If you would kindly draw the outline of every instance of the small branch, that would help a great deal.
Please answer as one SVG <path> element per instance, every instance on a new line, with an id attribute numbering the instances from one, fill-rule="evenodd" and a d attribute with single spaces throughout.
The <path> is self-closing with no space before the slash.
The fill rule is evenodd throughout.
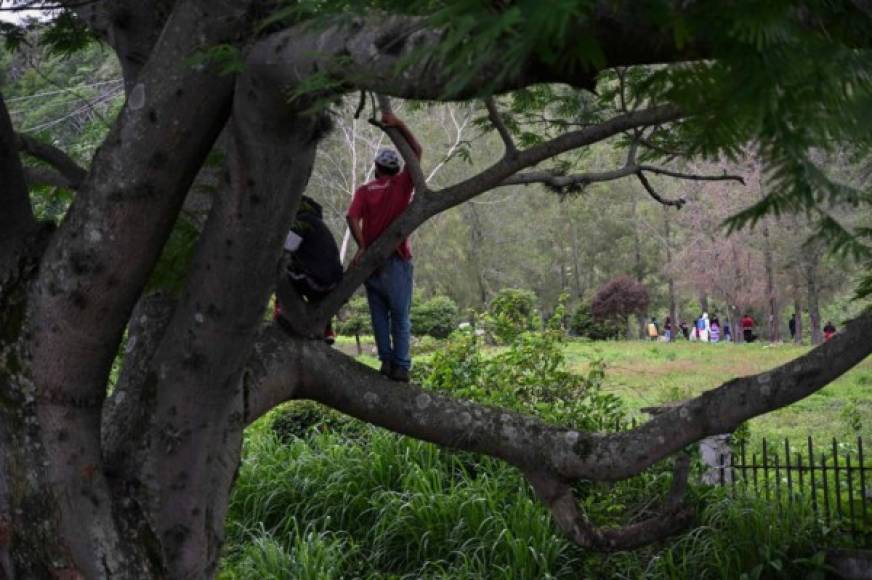
<path id="1" fill-rule="evenodd" d="M 491 122 L 498 132 L 504 144 L 506 156 L 511 157 L 516 156 L 518 151 L 515 145 L 511 135 L 501 115 L 496 106 L 494 97 L 489 97 L 484 101 L 488 112 L 488 116 Z"/>
<path id="2" fill-rule="evenodd" d="M 549 509 L 555 522 L 568 537 L 578 545 L 604 552 L 611 552 L 638 548 L 679 532 L 691 524 L 695 515 L 694 511 L 682 502 L 687 488 L 689 468 L 689 456 L 684 452 L 679 452 L 675 458 L 672 485 L 664 506 L 658 513 L 640 522 L 616 528 L 596 528 L 578 505 L 571 486 L 566 481 L 545 472 L 526 473 L 527 477 L 538 497 Z"/>
<path id="3" fill-rule="evenodd" d="M 636 174 L 640 182 L 651 197 L 663 205 L 676 207 L 680 209 L 686 204 L 686 200 L 682 198 L 675 199 L 673 200 L 664 198 L 659 195 L 644 175 L 644 174 L 640 169 Z"/>
<path id="4" fill-rule="evenodd" d="M 366 102 L 366 93 L 363 89 L 360 92 L 358 105 L 355 111 L 354 115 L 354 119 L 359 119 L 362 112 L 365 106 Z"/>
<path id="5" fill-rule="evenodd" d="M 417 157 L 399 129 L 392 127 L 386 127 L 378 120 L 374 118 L 369 120 L 371 124 L 381 129 L 386 133 L 400 153 L 410 173 L 415 189 L 416 195 L 421 196 L 429 192 L 424 174 L 419 161 Z M 389 98 L 383 95 L 377 95 L 380 109 L 382 113 L 392 113 L 392 109 Z"/>
<path id="6" fill-rule="evenodd" d="M 87 171 L 76 163 L 72 158 L 59 148 L 24 134 L 19 133 L 16 138 L 19 149 L 36 158 L 47 163 L 57 169 L 70 185 L 64 186 L 73 189 L 78 189 L 87 175 Z"/>
<path id="7" fill-rule="evenodd" d="M 735 181 L 745 186 L 745 181 L 742 176 L 729 174 L 715 175 L 704 175 L 683 173 L 649 165 L 639 165 L 638 170 L 658 174 L 685 180 L 698 181 Z"/>
<path id="8" fill-rule="evenodd" d="M 570 175 L 562 175 L 545 171 L 536 171 L 520 173 L 506 179 L 498 186 L 523 185 L 541 183 L 562 193 L 578 193 L 591 183 L 611 181 L 632 175 L 638 170 L 632 166 L 617 169 L 612 171 L 583 173 Z"/>

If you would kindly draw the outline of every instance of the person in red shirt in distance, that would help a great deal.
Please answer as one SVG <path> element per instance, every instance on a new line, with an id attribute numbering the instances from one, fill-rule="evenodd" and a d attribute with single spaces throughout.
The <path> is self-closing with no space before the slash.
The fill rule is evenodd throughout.
<path id="1" fill-rule="evenodd" d="M 755 341 L 757 337 L 753 332 L 754 322 L 753 318 L 747 313 L 740 319 L 740 324 L 743 332 L 743 336 L 746 343 L 751 343 Z"/>
<path id="2" fill-rule="evenodd" d="M 381 364 L 380 372 L 394 380 L 408 382 L 411 363 L 410 347 L 411 331 L 410 313 L 413 282 L 412 254 L 407 237 L 399 245 L 394 253 L 365 282 L 374 335 Z M 391 149 L 381 149 L 375 157 L 375 179 L 357 189 L 347 213 L 347 222 L 359 248 L 351 264 L 360 260 L 368 247 L 405 211 L 412 199 L 414 187 L 408 166 L 401 171 L 399 155 Z M 419 161 L 422 155 L 422 148 L 405 124 L 392 113 L 382 115 L 382 125 L 399 129 Z"/>

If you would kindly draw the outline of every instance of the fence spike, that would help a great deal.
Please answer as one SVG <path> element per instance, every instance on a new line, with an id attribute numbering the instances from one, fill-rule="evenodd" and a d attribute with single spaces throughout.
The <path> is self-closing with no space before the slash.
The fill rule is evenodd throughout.
<path id="1" fill-rule="evenodd" d="M 828 479 L 826 475 L 826 458 L 825 454 L 821 454 L 821 460 L 820 460 L 823 488 L 824 508 L 826 525 L 829 527 L 830 523 L 830 511 L 829 500 Z"/>
<path id="2" fill-rule="evenodd" d="M 846 461 L 846 465 L 845 467 L 848 484 L 848 507 L 851 532 L 852 537 L 856 542 L 857 534 L 855 516 L 854 502 L 853 485 L 852 470 L 850 458 L 850 453 L 846 453 L 845 457 Z"/>
<path id="3" fill-rule="evenodd" d="M 835 436 L 832 440 L 832 452 L 834 464 L 833 468 L 834 478 L 834 486 L 836 509 L 836 514 L 840 520 L 843 516 L 842 512 L 841 497 L 841 488 L 839 480 L 839 469 L 838 454 L 837 450 L 838 448 Z"/>

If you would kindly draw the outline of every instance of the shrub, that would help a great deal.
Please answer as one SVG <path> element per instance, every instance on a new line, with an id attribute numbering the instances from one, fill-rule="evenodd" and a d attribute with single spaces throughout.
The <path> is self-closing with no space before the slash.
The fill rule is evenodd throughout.
<path id="1" fill-rule="evenodd" d="M 593 340 L 606 340 L 619 338 L 623 333 L 623 325 L 614 321 L 598 320 L 593 317 L 590 304 L 580 304 L 574 313 L 571 320 L 570 327 L 573 334 Z"/>
<path id="2" fill-rule="evenodd" d="M 457 305 L 450 297 L 438 295 L 422 303 L 413 304 L 411 311 L 411 319 L 412 333 L 417 336 L 426 335 L 436 338 L 447 338 L 454 329 L 458 313 Z"/>
<path id="3" fill-rule="evenodd" d="M 648 292 L 645 286 L 639 282 L 626 276 L 620 276 L 604 284 L 597 292 L 593 299 L 591 306 L 591 313 L 596 320 L 618 322 L 623 323 L 631 314 L 643 313 L 647 311 L 649 300 Z"/>
<path id="4" fill-rule="evenodd" d="M 293 401 L 288 403 L 272 415 L 270 427 L 280 441 L 287 443 L 295 439 L 303 439 L 313 434 L 328 431 L 338 431 L 349 436 L 359 435 L 363 430 L 363 423 L 318 404 L 310 401 Z"/>
<path id="5" fill-rule="evenodd" d="M 428 388 L 447 391 L 453 395 L 538 416 L 544 421 L 586 430 L 600 430 L 612 428 L 623 418 L 623 406 L 619 397 L 601 392 L 601 386 L 604 376 L 604 364 L 600 361 L 592 361 L 587 376 L 580 376 L 567 369 L 563 346 L 564 336 L 560 329 L 552 327 L 541 331 L 523 332 L 513 339 L 508 349 L 492 357 L 483 357 L 475 333 L 459 331 L 454 333 L 444 349 L 435 353 L 429 362 L 417 365 L 415 378 Z"/>
<path id="6" fill-rule="evenodd" d="M 542 326 L 536 309 L 536 296 L 533 292 L 528 290 L 507 288 L 500 290 L 491 302 L 486 322 L 487 328 L 496 341 L 503 344 L 510 342 L 522 332 L 534 330 Z"/>

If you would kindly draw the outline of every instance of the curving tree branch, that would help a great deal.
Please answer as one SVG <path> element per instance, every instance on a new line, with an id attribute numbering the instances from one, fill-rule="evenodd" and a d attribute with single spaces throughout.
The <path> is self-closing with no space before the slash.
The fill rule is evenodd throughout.
<path id="1" fill-rule="evenodd" d="M 399 385 L 364 367 L 349 357 L 314 341 L 289 338 L 275 327 L 264 331 L 254 352 L 269 354 L 266 358 L 256 354 L 250 361 L 247 383 L 248 405 L 245 421 L 250 422 L 284 399 L 311 399 L 368 422 L 402 434 L 446 446 L 490 455 L 507 461 L 528 475 L 562 526 L 577 541 L 598 548 L 638 545 L 653 534 L 679 529 L 693 516 L 677 502 L 682 488 L 673 488 L 664 516 L 618 532 L 594 531 L 571 507 L 565 484 L 578 480 L 615 481 L 629 478 L 703 437 L 733 431 L 741 422 L 807 397 L 852 368 L 872 352 L 872 342 L 865 339 L 872 333 L 872 312 L 867 312 L 846 325 L 845 330 L 805 355 L 772 370 L 752 376 L 737 378 L 675 407 L 632 430 L 607 434 L 576 431 L 546 424 L 531 417 L 442 395 L 413 385 Z"/>
<path id="2" fill-rule="evenodd" d="M 682 198 L 674 199 L 668 199 L 663 197 L 655 190 L 646 177 L 641 169 L 636 171 L 636 175 L 643 187 L 652 199 L 665 206 L 673 206 L 681 209 L 688 201 Z"/>
<path id="3" fill-rule="evenodd" d="M 87 175 L 87 171 L 79 165 L 62 150 L 50 144 L 38 140 L 30 136 L 19 133 L 17 139 L 19 149 L 33 157 L 47 163 L 57 171 L 61 179 L 54 178 L 49 173 L 38 171 L 30 173 L 36 178 L 41 177 L 44 181 L 55 180 L 51 184 L 78 190 Z"/>

